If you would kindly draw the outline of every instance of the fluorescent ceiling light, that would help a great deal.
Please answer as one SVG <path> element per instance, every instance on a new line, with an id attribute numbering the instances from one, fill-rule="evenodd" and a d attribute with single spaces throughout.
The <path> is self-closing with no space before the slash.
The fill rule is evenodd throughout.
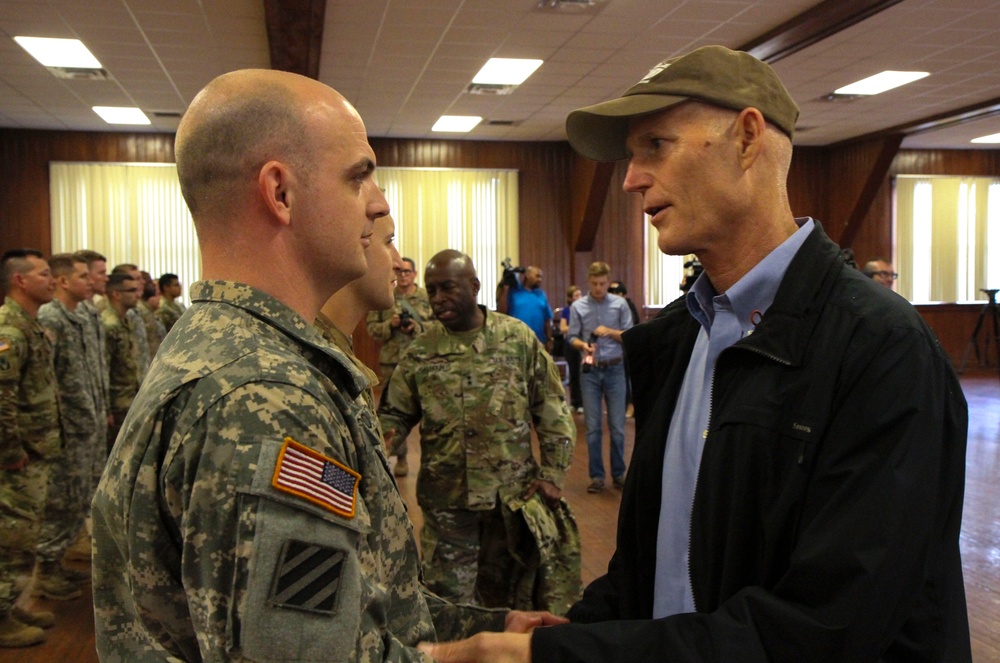
<path id="1" fill-rule="evenodd" d="M 88 69 L 101 69 L 102 65 L 79 39 L 64 39 L 17 36 L 13 39 L 43 65 L 49 67 L 62 67 Z"/>
<path id="2" fill-rule="evenodd" d="M 525 80 L 542 64 L 543 60 L 531 59 L 491 58 L 476 75 L 472 82 L 482 84 L 519 85 Z"/>
<path id="3" fill-rule="evenodd" d="M 468 132 L 481 122 L 482 118 L 478 116 L 457 116 L 443 115 L 439 119 L 432 128 L 433 132 Z"/>
<path id="4" fill-rule="evenodd" d="M 875 95 L 929 76 L 929 72 L 884 71 L 880 73 L 835 90 L 835 94 L 850 95 Z"/>
<path id="5" fill-rule="evenodd" d="M 151 123 L 147 116 L 140 109 L 132 107 L 116 107 L 96 106 L 92 109 L 109 124 L 149 125 Z"/>
<path id="6" fill-rule="evenodd" d="M 1000 133 L 995 133 L 997 134 L 993 134 L 979 137 L 971 140 L 972 143 L 986 143 L 990 144 L 995 143 L 1000 143 Z"/>

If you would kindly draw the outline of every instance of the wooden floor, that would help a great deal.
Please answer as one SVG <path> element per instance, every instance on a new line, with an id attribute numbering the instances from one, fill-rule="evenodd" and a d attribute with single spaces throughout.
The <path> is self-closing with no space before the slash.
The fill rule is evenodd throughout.
<path id="1" fill-rule="evenodd" d="M 1000 663 L 1000 382 L 996 373 L 964 377 L 962 381 L 970 407 L 969 449 L 967 463 L 968 475 L 962 537 L 962 548 L 975 663 Z M 587 493 L 587 463 L 582 416 L 576 414 L 579 440 L 564 494 L 575 510 L 583 543 L 583 577 L 586 584 L 603 572 L 614 548 L 614 534 L 620 493 L 612 488 L 595 495 Z M 56 612 L 58 625 L 49 631 L 47 643 L 23 650 L 0 650 L 0 663 L 90 663 L 98 661 L 94 648 L 93 613 L 91 603 L 86 598 L 71 602 L 36 601 L 33 605 Z M 419 527 L 420 515 L 414 496 L 415 480 L 411 477 L 399 482 Z M 410 444 L 410 467 L 419 464 L 419 450 L 416 444 Z M 634 429 L 628 420 L 626 456 L 630 455 Z"/>

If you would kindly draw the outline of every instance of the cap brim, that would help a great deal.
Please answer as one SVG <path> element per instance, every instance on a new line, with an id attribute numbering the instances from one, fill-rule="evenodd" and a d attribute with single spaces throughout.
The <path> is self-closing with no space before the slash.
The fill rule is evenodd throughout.
<path id="1" fill-rule="evenodd" d="M 629 121 L 633 118 L 662 110 L 682 102 L 689 101 L 688 97 L 652 94 L 635 94 L 579 109 L 570 113 L 566 121 L 566 132 L 571 146 L 582 155 L 592 160 L 604 162 L 620 160 L 628 156 L 625 145 Z"/>

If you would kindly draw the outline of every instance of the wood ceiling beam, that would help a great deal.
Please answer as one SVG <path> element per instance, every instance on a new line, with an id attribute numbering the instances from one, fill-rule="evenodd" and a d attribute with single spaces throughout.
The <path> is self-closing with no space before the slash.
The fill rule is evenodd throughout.
<path id="1" fill-rule="evenodd" d="M 264 0 L 265 19 L 272 69 L 296 73 L 314 79 L 318 79 L 325 16 L 326 0 Z"/>
<path id="2" fill-rule="evenodd" d="M 772 64 L 860 22 L 902 1 L 903 0 L 825 0 L 787 21 L 768 32 L 736 49 L 747 52 L 765 62 Z"/>

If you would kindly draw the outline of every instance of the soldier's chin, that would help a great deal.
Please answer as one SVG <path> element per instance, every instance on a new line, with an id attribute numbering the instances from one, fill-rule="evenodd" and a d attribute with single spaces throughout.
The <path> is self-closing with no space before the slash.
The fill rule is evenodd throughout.
<path id="1" fill-rule="evenodd" d="M 446 326 L 454 323 L 457 319 L 457 312 L 450 310 L 446 310 L 439 312 L 435 311 L 434 314 L 437 320 Z"/>

